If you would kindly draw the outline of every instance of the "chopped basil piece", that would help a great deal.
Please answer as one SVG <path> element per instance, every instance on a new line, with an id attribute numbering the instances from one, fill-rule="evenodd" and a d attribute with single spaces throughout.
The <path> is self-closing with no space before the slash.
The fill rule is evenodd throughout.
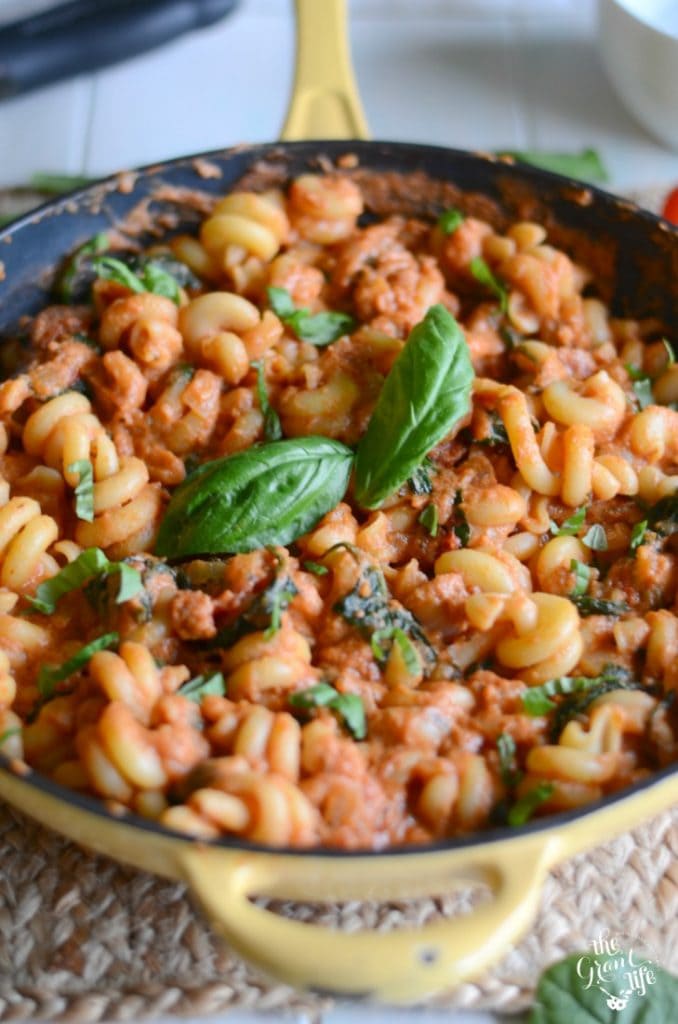
<path id="1" fill-rule="evenodd" d="M 520 827 L 530 820 L 537 809 L 550 798 L 554 790 L 554 784 L 545 782 L 541 782 L 529 791 L 514 804 L 508 811 L 508 824 L 512 827 Z"/>
<path id="2" fill-rule="evenodd" d="M 438 534 L 439 522 L 439 516 L 437 506 L 433 503 L 431 503 L 423 509 L 418 518 L 418 522 L 427 530 L 431 537 L 435 538 Z"/>
<path id="3" fill-rule="evenodd" d="M 600 614 L 598 615 L 619 616 L 630 611 L 630 607 L 626 603 L 603 599 L 586 595 L 570 595 L 570 599 L 577 607 L 581 615 L 586 616 Z"/>
<path id="4" fill-rule="evenodd" d="M 652 382 L 648 375 L 642 379 L 635 380 L 633 383 L 633 388 L 638 404 L 641 411 L 654 403 L 654 397 L 652 391 Z"/>
<path id="5" fill-rule="evenodd" d="M 649 528 L 663 536 L 668 536 L 678 531 L 678 492 L 666 496 L 649 509 L 647 513 L 647 521 Z"/>
<path id="6" fill-rule="evenodd" d="M 93 472 L 92 463 L 88 460 L 78 460 L 67 467 L 68 473 L 75 473 L 79 474 L 79 480 L 74 490 L 76 500 L 75 509 L 77 518 L 91 523 L 94 519 Z"/>
<path id="7" fill-rule="evenodd" d="M 419 496 L 432 493 L 433 487 L 430 475 L 430 471 L 433 465 L 430 459 L 425 458 L 421 465 L 415 469 L 408 481 L 408 486 L 413 494 Z"/>
<path id="8" fill-rule="evenodd" d="M 35 598 L 28 598 L 32 610 L 48 615 L 52 615 L 60 598 L 66 594 L 80 588 L 92 578 L 105 576 L 120 573 L 120 585 L 116 601 L 122 603 L 135 596 L 143 587 L 140 573 L 131 566 L 123 562 L 111 562 L 100 548 L 89 548 L 82 552 L 53 577 L 38 585 Z"/>
<path id="9" fill-rule="evenodd" d="M 66 304 L 70 304 L 78 300 L 81 296 L 85 285 L 89 286 L 93 264 L 93 257 L 109 248 L 108 236 L 100 231 L 75 251 L 58 275 L 55 284 L 55 292 L 60 301 Z"/>
<path id="10" fill-rule="evenodd" d="M 339 693 L 334 687 L 327 683 L 322 682 L 306 690 L 294 693 L 289 699 L 289 703 L 294 707 L 308 709 L 315 707 L 326 707 L 337 714 L 344 723 L 355 739 L 360 740 L 365 738 L 367 732 L 365 711 L 362 699 L 357 695 L 353 694 Z"/>
<path id="11" fill-rule="evenodd" d="M 12 736 L 17 735 L 22 733 L 22 728 L 17 726 L 17 727 L 8 728 L 0 734 L 0 748 L 4 744 L 6 740 L 10 739 Z"/>
<path id="12" fill-rule="evenodd" d="M 418 675 L 422 668 L 419 654 L 407 635 L 401 628 L 396 627 L 393 631 L 393 639 L 400 651 L 406 668 L 409 675 Z"/>
<path id="13" fill-rule="evenodd" d="M 381 571 L 371 566 L 367 566 L 362 571 L 354 587 L 334 605 L 334 610 L 367 637 L 377 634 L 377 645 L 383 640 L 392 638 L 395 630 L 399 629 L 421 648 L 425 659 L 430 663 L 435 661 L 435 652 L 418 621 L 409 610 L 394 606 L 389 594 Z"/>
<path id="14" fill-rule="evenodd" d="M 454 233 L 460 226 L 464 222 L 465 218 L 464 214 L 460 210 L 453 208 L 449 208 L 442 212 L 438 218 L 437 225 L 443 234 L 448 236 Z"/>
<path id="15" fill-rule="evenodd" d="M 257 392 L 261 411 L 264 417 L 264 436 L 266 441 L 275 441 L 281 439 L 283 435 L 282 428 L 279 416 L 276 410 L 270 405 L 265 377 L 265 367 L 264 360 L 257 360 L 251 364 L 256 369 L 257 375 Z"/>
<path id="16" fill-rule="evenodd" d="M 497 748 L 499 756 L 500 775 L 504 785 L 508 788 L 513 788 L 521 781 L 522 773 L 517 767 L 516 754 L 516 746 L 514 738 L 511 734 L 502 732 L 497 739 Z"/>
<path id="17" fill-rule="evenodd" d="M 570 695 L 557 707 L 553 718 L 551 735 L 554 742 L 558 739 L 567 722 L 586 711 L 593 701 L 606 693 L 619 689 L 639 689 L 643 688 L 633 677 L 630 671 L 622 666 L 613 663 L 609 663 L 604 666 L 600 676 L 591 678 L 585 677 L 564 678 L 560 681 L 562 685 L 569 684 L 569 690 L 562 690 Z"/>
<path id="18" fill-rule="evenodd" d="M 584 524 L 586 516 L 586 508 L 583 506 L 579 508 L 559 526 L 552 522 L 550 528 L 551 532 L 553 536 L 572 536 L 576 535 Z"/>
<path id="19" fill-rule="evenodd" d="M 211 695 L 224 696 L 226 692 L 226 687 L 223 675 L 220 671 L 209 676 L 199 675 L 191 679 L 182 685 L 177 692 L 178 695 L 183 696 L 187 698 L 195 703 L 200 704 L 206 696 Z"/>
<path id="20" fill-rule="evenodd" d="M 629 547 L 630 552 L 635 552 L 643 543 L 648 526 L 648 520 L 644 519 L 633 526 Z"/>
<path id="21" fill-rule="evenodd" d="M 323 576 L 328 574 L 329 570 L 325 565 L 311 560 L 303 561 L 303 568 L 308 571 L 317 576 Z"/>
<path id="22" fill-rule="evenodd" d="M 476 443 L 493 447 L 499 445 L 509 445 L 509 440 L 504 423 L 500 416 L 494 411 L 490 411 L 488 415 L 488 431 L 485 436 L 476 440 Z"/>
<path id="23" fill-rule="evenodd" d="M 550 680 L 541 685 L 531 687 L 521 695 L 523 707 L 527 714 L 534 716 L 546 715 L 557 707 L 556 703 L 549 698 L 559 695 L 567 695 L 588 690 L 599 685 L 601 681 L 609 677 L 603 675 L 596 677 L 569 677 L 565 676 Z"/>
<path id="24" fill-rule="evenodd" d="M 263 612 L 270 614 L 270 624 L 265 633 L 265 639 L 269 639 L 280 629 L 282 612 L 291 602 L 298 593 L 298 589 L 292 580 L 282 573 L 278 573 L 274 581 L 261 596 L 261 607 Z"/>
<path id="25" fill-rule="evenodd" d="M 331 311 L 312 314 L 308 309 L 296 307 L 289 292 L 285 288 L 267 287 L 267 295 L 272 309 L 283 323 L 290 327 L 300 339 L 321 347 L 328 345 L 355 329 L 356 322 L 349 314 Z"/>
<path id="26" fill-rule="evenodd" d="M 576 559 L 572 559 L 570 565 L 570 569 L 574 574 L 575 580 L 575 584 L 570 596 L 580 596 L 584 594 L 588 588 L 590 577 L 590 567 Z"/>
<path id="27" fill-rule="evenodd" d="M 463 499 L 462 491 L 457 488 L 454 501 L 454 522 L 453 531 L 460 542 L 462 547 L 466 547 L 470 541 L 471 531 L 466 516 L 461 506 Z"/>
<path id="28" fill-rule="evenodd" d="M 137 293 L 151 292 L 169 298 L 178 305 L 181 299 L 179 286 L 175 278 L 163 267 L 159 261 L 155 261 L 151 258 L 138 261 L 138 272 L 133 271 L 127 263 L 121 259 L 110 255 L 98 256 L 92 260 L 92 265 L 99 276 L 107 280 L 112 280 Z"/>
<path id="29" fill-rule="evenodd" d="M 606 534 L 604 527 L 599 524 L 594 524 L 589 529 L 582 539 L 583 544 L 592 550 L 603 551 L 607 550 L 608 546 Z"/>
<path id="30" fill-rule="evenodd" d="M 664 346 L 667 353 L 669 366 L 675 364 L 676 360 L 676 356 L 672 345 L 670 341 L 666 338 L 662 338 L 662 343 Z"/>
<path id="31" fill-rule="evenodd" d="M 53 696 L 57 685 L 85 666 L 94 654 L 118 645 L 120 638 L 118 632 L 112 632 L 104 635 L 84 646 L 74 655 L 59 666 L 43 665 L 40 670 L 37 681 L 38 689 L 42 698 L 49 699 Z"/>
<path id="32" fill-rule="evenodd" d="M 476 281 L 484 286 L 498 299 L 501 312 L 505 314 L 508 310 L 508 287 L 496 277 L 485 260 L 481 257 L 474 257 L 469 264 L 469 270 Z"/>

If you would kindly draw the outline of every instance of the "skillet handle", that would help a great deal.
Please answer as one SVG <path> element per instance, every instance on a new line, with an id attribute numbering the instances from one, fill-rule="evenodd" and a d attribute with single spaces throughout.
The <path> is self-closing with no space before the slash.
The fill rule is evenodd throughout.
<path id="1" fill-rule="evenodd" d="M 535 917 L 546 872 L 560 857 L 552 843 L 518 844 L 515 850 L 503 848 L 495 866 L 479 870 L 472 862 L 460 877 L 488 880 L 495 898 L 470 913 L 444 921 L 387 933 L 367 931 L 347 933 L 284 918 L 250 902 L 251 896 L 280 895 L 284 881 L 274 855 L 232 856 L 217 848 L 195 845 L 182 849 L 181 862 L 185 879 L 218 933 L 240 954 L 268 974 L 298 988 L 406 1004 L 461 983 L 501 959 L 527 929 Z M 452 887 L 461 874 L 450 872 L 448 884 Z M 360 878 L 360 863 L 355 862 L 355 875 Z"/>
<path id="2" fill-rule="evenodd" d="M 294 85 L 281 137 L 285 141 L 309 139 L 364 139 L 370 137 L 352 69 L 348 38 L 345 0 L 296 0 L 297 49 Z"/>

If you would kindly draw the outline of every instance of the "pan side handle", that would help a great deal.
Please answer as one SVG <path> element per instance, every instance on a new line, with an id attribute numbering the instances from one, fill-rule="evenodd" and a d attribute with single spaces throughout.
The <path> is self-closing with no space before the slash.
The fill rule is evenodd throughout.
<path id="1" fill-rule="evenodd" d="M 216 930 L 237 952 L 268 974 L 297 988 L 379 1000 L 395 1004 L 407 1004 L 478 975 L 508 952 L 534 920 L 546 872 L 562 854 L 550 842 L 503 851 L 497 863 L 479 867 L 469 861 L 468 868 L 450 872 L 450 887 L 461 878 L 484 878 L 492 887 L 493 899 L 467 914 L 422 926 L 385 933 L 370 930 L 348 933 L 285 918 L 251 902 L 252 896 L 279 895 L 284 880 L 276 877 L 275 856 L 265 858 L 263 864 L 245 853 L 237 861 L 227 860 L 218 849 L 194 846 L 182 853 L 183 874 Z M 356 863 L 356 878 L 361 876 Z"/>
<path id="2" fill-rule="evenodd" d="M 364 139 L 370 137 L 352 68 L 347 28 L 346 0 L 295 0 L 297 48 L 294 86 L 281 136 L 286 141 L 309 139 Z"/>

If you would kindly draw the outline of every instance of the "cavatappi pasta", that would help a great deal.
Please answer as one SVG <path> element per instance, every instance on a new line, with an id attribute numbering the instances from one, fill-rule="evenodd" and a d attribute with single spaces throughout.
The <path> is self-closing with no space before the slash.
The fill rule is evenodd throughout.
<path id="1" fill-rule="evenodd" d="M 235 836 L 268 844 L 368 848 L 425 842 L 593 802 L 678 759 L 678 371 L 661 323 L 616 319 L 597 296 L 590 272 L 551 244 L 542 224 L 518 223 L 502 234 L 481 220 L 447 213 L 436 223 L 393 216 L 362 226 L 363 196 L 349 176 L 307 174 L 292 182 L 287 192 L 235 192 L 217 201 L 195 237 L 184 234 L 131 259 L 119 251 L 90 259 L 91 300 L 45 308 L 28 325 L 25 362 L 0 387 L 0 751 L 65 785 L 202 839 Z M 329 437 L 350 460 L 412 331 L 438 305 L 455 315 L 474 372 L 465 411 L 400 486 L 370 509 L 355 501 L 354 479 L 342 499 L 293 540 L 174 559 L 166 535 L 159 556 L 155 543 L 170 497 L 197 466 L 286 439 Z M 266 526 L 276 529 L 276 508 L 270 507 Z"/>

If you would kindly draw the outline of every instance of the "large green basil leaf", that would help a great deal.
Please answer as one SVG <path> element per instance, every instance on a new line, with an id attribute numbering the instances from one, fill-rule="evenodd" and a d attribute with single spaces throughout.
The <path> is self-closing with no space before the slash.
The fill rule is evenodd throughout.
<path id="1" fill-rule="evenodd" d="M 474 374 L 464 334 L 454 318 L 443 306 L 438 304 L 429 309 L 424 319 L 415 326 L 386 379 L 366 431 L 358 446 L 355 470 L 355 499 L 364 508 L 376 508 L 406 480 L 411 477 L 426 455 L 469 410 L 471 389 Z"/>
<path id="2" fill-rule="evenodd" d="M 597 954 L 592 950 L 574 954 L 548 968 L 541 978 L 537 989 L 535 1004 L 527 1024 L 644 1024 L 665 1024 L 678 1020 L 678 979 L 632 950 L 615 952 L 611 954 Z"/>
<path id="3" fill-rule="evenodd" d="M 201 465 L 173 494 L 158 534 L 156 553 L 165 557 L 246 552 L 269 545 L 290 543 L 309 530 L 344 497 L 354 459 L 351 450 L 339 442 L 318 435 L 272 442 Z"/>

